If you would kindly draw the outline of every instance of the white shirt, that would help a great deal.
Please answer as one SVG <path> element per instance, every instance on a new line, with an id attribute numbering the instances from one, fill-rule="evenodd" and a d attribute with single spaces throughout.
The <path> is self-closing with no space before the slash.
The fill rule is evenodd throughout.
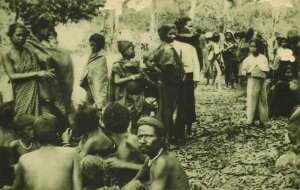
<path id="1" fill-rule="evenodd" d="M 200 67 L 198 57 L 196 50 L 192 45 L 174 40 L 171 44 L 174 48 L 177 53 L 180 57 L 184 67 L 185 73 L 193 73 L 193 80 L 196 81 L 200 81 Z"/>
<path id="2" fill-rule="evenodd" d="M 248 73 L 251 73 L 251 76 L 254 77 L 261 77 L 265 78 L 265 73 L 263 72 L 267 72 L 270 70 L 269 67 L 267 58 L 264 55 L 260 54 L 256 57 L 250 54 L 247 58 L 246 57 L 242 63 L 242 69 L 245 76 L 247 72 Z"/>

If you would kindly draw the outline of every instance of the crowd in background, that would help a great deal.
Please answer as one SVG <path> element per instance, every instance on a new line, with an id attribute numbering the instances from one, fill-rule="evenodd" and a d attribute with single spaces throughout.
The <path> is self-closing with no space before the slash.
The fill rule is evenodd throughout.
<path id="1" fill-rule="evenodd" d="M 44 168 L 49 169 L 49 173 L 57 171 L 50 168 L 61 169 L 57 174 L 58 178 L 48 183 L 54 189 L 66 188 L 79 189 L 83 186 L 90 189 L 113 185 L 131 189 L 145 188 L 150 185 L 150 189 L 189 189 L 187 177 L 179 162 L 167 152 L 166 146 L 170 144 L 183 145 L 187 137 L 192 135 L 192 127 L 197 119 L 195 108 L 195 90 L 199 84 L 202 72 L 207 81 L 206 85 L 212 85 L 214 90 L 219 91 L 223 89 L 239 87 L 247 93 L 247 126 L 252 127 L 258 119 L 258 127 L 265 127 L 269 117 L 290 117 L 297 104 L 299 45 L 299 35 L 291 33 L 286 37 L 278 35 L 272 44 L 268 44 L 261 34 L 251 28 L 246 32 L 233 32 L 228 30 L 223 33 L 194 30 L 192 19 L 186 17 L 177 19 L 174 23 L 161 26 L 158 30 L 160 45 L 153 51 L 145 51 L 142 59 L 147 68 L 141 68 L 140 63 L 135 61 L 135 47 L 132 41 L 118 40 L 117 47 L 122 58 L 113 64 L 110 77 L 108 73 L 106 56 L 104 52 L 105 36 L 97 33 L 91 35 L 89 40 L 91 53 L 82 73 L 80 85 L 86 92 L 84 103 L 77 108 L 72 107 L 71 98 L 74 77 L 72 64 L 67 53 L 54 47 L 56 34 L 53 23 L 45 18 L 40 18 L 32 22 L 30 30 L 22 24 L 15 23 L 10 26 L 7 34 L 11 41 L 11 48 L 1 55 L 1 61 L 12 87 L 12 97 L 3 99 L 9 101 L 1 103 L 0 116 L 0 166 L 0 187 L 13 184 L 13 189 L 39 189 L 41 184 L 46 184 L 49 176 L 45 173 L 41 178 L 36 178 Z M 291 139 L 297 131 L 297 125 L 292 127 Z M 60 164 L 52 160 L 70 160 Z M 29 159 L 36 159 L 33 164 Z"/>

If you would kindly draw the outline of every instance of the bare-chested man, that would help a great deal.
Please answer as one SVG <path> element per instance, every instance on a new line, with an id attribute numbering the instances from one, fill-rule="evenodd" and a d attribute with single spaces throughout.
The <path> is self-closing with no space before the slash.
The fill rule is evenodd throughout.
<path id="1" fill-rule="evenodd" d="M 80 143 L 80 154 L 82 170 L 83 184 L 84 187 L 96 189 L 105 185 L 109 185 L 112 183 L 116 185 L 121 186 L 127 183 L 136 175 L 137 171 L 141 168 L 145 158 L 138 149 L 138 141 L 136 135 L 130 134 L 127 130 L 130 120 L 130 114 L 126 107 L 117 103 L 111 103 L 105 110 L 103 117 L 103 122 L 106 128 L 99 128 L 99 118 L 97 115 L 97 109 L 87 105 L 81 105 L 72 119 L 70 120 L 73 130 L 69 129 L 64 133 L 63 138 L 66 146 L 69 144 L 72 134 L 72 133 L 77 134 L 76 129 L 78 131 L 82 130 L 83 134 Z"/>
<path id="2" fill-rule="evenodd" d="M 164 147 L 165 137 L 166 133 L 163 125 L 158 119 L 151 117 L 142 117 L 138 122 L 138 131 L 137 135 L 139 140 L 140 145 L 140 149 L 143 153 L 147 154 L 150 158 L 148 162 L 148 166 L 150 167 L 150 190 L 189 190 L 189 185 L 187 176 L 183 168 L 178 160 L 174 156 L 170 155 Z"/>
<path id="3" fill-rule="evenodd" d="M 34 129 L 35 135 L 42 146 L 41 148 L 35 151 L 22 155 L 19 161 L 16 172 L 16 178 L 13 187 L 14 190 L 20 189 L 31 190 L 79 190 L 81 189 L 81 173 L 79 161 L 79 157 L 75 150 L 71 148 L 61 147 L 54 146 L 57 144 L 56 118 L 54 116 L 47 114 L 38 117 L 34 123 L 35 128 Z"/>

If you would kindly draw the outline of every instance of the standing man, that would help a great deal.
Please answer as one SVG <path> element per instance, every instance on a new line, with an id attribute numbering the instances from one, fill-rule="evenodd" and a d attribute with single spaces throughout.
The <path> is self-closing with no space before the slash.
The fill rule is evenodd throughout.
<path id="1" fill-rule="evenodd" d="M 62 190 L 81 190 L 81 173 L 78 153 L 74 149 L 63 147 L 56 147 L 57 139 L 57 133 L 56 129 L 57 119 L 52 115 L 48 114 L 46 115 L 42 115 L 37 118 L 34 123 L 35 126 L 34 131 L 37 140 L 41 143 L 42 147 L 35 151 L 25 154 L 20 159 L 16 171 L 16 178 L 13 186 L 13 190 L 39 190 L 43 189 Z"/>
<path id="2" fill-rule="evenodd" d="M 158 119 L 152 117 L 146 116 L 148 117 L 142 117 L 138 122 L 138 131 L 137 135 L 139 140 L 140 145 L 139 148 L 141 152 L 149 156 L 149 160 L 144 163 L 149 170 L 144 170 L 145 172 L 150 170 L 150 190 L 190 190 L 188 179 L 186 174 L 183 168 L 178 160 L 174 156 L 170 155 L 166 149 L 164 144 L 165 140 L 166 133 L 165 129 L 163 125 Z M 132 190 L 136 188 L 136 182 L 140 183 L 140 181 L 132 181 L 130 185 L 129 183 L 125 189 L 125 190 L 130 189 Z M 138 177 L 134 179 L 140 180 L 141 178 Z"/>
<path id="3" fill-rule="evenodd" d="M 181 61 L 182 61 L 185 73 L 182 85 L 182 90 L 179 91 L 179 101 L 178 113 L 175 126 L 176 126 L 176 138 L 179 142 L 185 138 L 184 134 L 191 135 L 192 123 L 196 121 L 195 102 L 194 88 L 196 88 L 200 80 L 200 66 L 198 57 L 196 49 L 188 43 L 176 39 L 172 44 L 176 51 L 179 56 L 180 54 Z M 191 32 L 191 30 L 188 23 L 192 22 L 190 20 L 183 25 L 176 25 L 178 31 L 183 31 L 182 27 L 186 28 L 187 32 Z"/>
<path id="4" fill-rule="evenodd" d="M 87 92 L 86 97 L 86 102 L 89 104 L 95 104 L 99 111 L 100 110 L 107 105 L 107 93 L 108 77 L 107 64 L 105 54 L 104 56 L 103 51 L 105 44 L 105 39 L 103 35 L 96 33 L 91 35 L 89 41 L 91 50 L 91 54 L 87 64 L 81 78 L 80 86 L 84 88 Z"/>

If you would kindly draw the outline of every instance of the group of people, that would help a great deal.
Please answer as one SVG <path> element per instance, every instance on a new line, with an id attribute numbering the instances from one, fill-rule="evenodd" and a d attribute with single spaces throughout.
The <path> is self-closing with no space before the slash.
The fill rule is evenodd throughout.
<path id="1" fill-rule="evenodd" d="M 291 116 L 293 110 L 297 104 L 297 90 L 298 86 L 297 77 L 297 53 L 297 43 L 299 43 L 299 37 L 291 31 L 286 38 L 276 33 L 276 39 L 273 40 L 273 44 L 268 44 L 266 40 L 263 38 L 261 33 L 256 32 L 251 28 L 246 32 L 238 32 L 234 33 L 228 30 L 224 33 L 210 32 L 202 33 L 202 49 L 203 63 L 204 69 L 203 69 L 208 85 L 211 78 L 213 82 L 214 89 L 221 89 L 222 82 L 228 87 L 234 88 L 234 84 L 238 84 L 247 95 L 247 126 L 253 126 L 256 119 L 259 119 L 259 127 L 264 127 L 267 120 L 271 117 L 287 117 Z M 219 81 L 224 74 L 224 82 Z"/>
<path id="2" fill-rule="evenodd" d="M 259 115 L 259 126 L 263 127 L 270 116 L 290 116 L 297 101 L 296 62 L 299 57 L 294 39 L 279 37 L 274 45 L 276 49 L 273 61 L 269 58 L 267 43 L 258 32 L 254 37 L 254 30 L 250 28 L 246 34 L 226 31 L 224 35 L 214 32 L 195 31 L 192 20 L 187 17 L 179 18 L 175 22 L 161 26 L 158 30 L 160 44 L 154 51 L 144 52 L 143 62 L 147 67 L 141 68 L 139 62 L 135 61 L 135 47 L 133 42 L 126 40 L 117 41 L 117 48 L 122 57 L 112 65 L 111 75 L 109 75 L 105 50 L 105 36 L 96 32 L 89 39 L 91 53 L 80 79 L 80 85 L 86 92 L 85 101 L 77 108 L 72 107 L 71 98 L 74 78 L 72 65 L 69 54 L 57 48 L 56 34 L 53 23 L 46 18 L 40 17 L 31 23 L 31 30 L 19 23 L 10 24 L 7 34 L 11 42 L 11 48 L 6 52 L 1 54 L 1 64 L 4 68 L 13 89 L 13 97 L 11 102 L 0 105 L 0 187 L 10 186 L 14 189 L 78 189 L 97 189 L 105 186 L 113 188 L 120 187 L 126 190 L 143 189 L 159 190 L 164 189 L 184 190 L 189 188 L 187 175 L 177 159 L 168 153 L 167 148 L 168 143 L 182 144 L 187 136 L 192 135 L 192 126 L 196 119 L 194 90 L 199 83 L 202 70 L 207 80 L 207 85 L 212 78 L 214 89 L 222 89 L 222 75 L 225 74 L 225 85 L 233 87 L 237 80 L 243 86 L 247 81 L 247 125 L 252 126 L 257 115 Z"/>
<path id="3" fill-rule="evenodd" d="M 81 76 L 80 85 L 86 92 L 85 102 L 77 108 L 72 108 L 70 98 L 68 84 L 73 81 L 73 70 L 68 61 L 69 56 L 54 47 L 58 43 L 53 43 L 54 30 L 51 22 L 44 18 L 40 18 L 31 24 L 31 29 L 19 23 L 10 24 L 7 34 L 11 42 L 11 48 L 6 52 L 1 54 L 1 63 L 7 75 L 13 91 L 12 101 L 1 104 L 0 138 L 1 152 L 0 186 L 9 189 L 9 184 L 14 189 L 42 189 L 46 187 L 50 189 L 95 189 L 107 186 L 117 186 L 132 190 L 141 188 L 156 189 L 189 189 L 189 185 L 187 175 L 177 159 L 167 152 L 167 143 L 181 143 L 187 134 L 192 134 L 192 124 L 196 119 L 194 89 L 198 84 L 200 73 L 199 57 L 196 46 L 192 43 L 189 24 L 191 20 L 177 20 L 175 24 L 165 25 L 159 28 L 158 34 L 162 42 L 155 51 L 149 53 L 145 56 L 144 61 L 147 67 L 143 69 L 134 61 L 135 51 L 133 42 L 124 40 L 117 43 L 118 50 L 122 58 L 113 64 L 111 75 L 108 76 L 106 56 L 104 52 L 105 42 L 105 36 L 97 33 L 91 35 L 89 41 L 91 50 L 91 54 Z M 177 35 L 177 30 L 183 33 Z"/>

